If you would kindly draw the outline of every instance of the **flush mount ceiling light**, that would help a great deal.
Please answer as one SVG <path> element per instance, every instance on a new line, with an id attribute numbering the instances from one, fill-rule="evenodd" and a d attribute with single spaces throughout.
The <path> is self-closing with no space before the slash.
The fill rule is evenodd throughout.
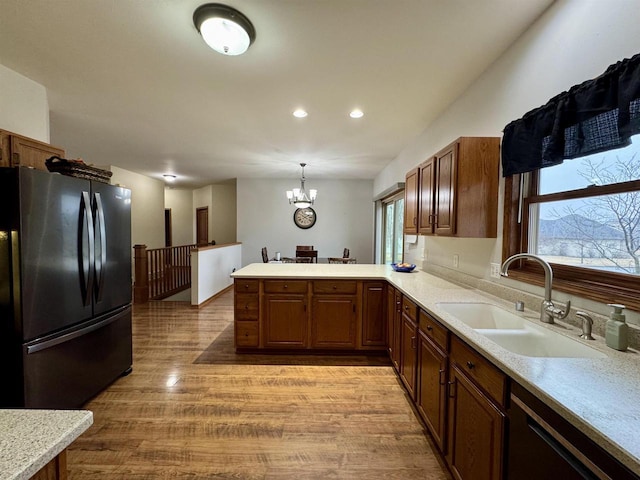
<path id="1" fill-rule="evenodd" d="M 231 7 L 221 4 L 212 3 L 202 5 L 195 10 L 193 20 L 196 28 L 208 45 L 217 52 L 232 56 L 243 54 L 255 40 L 256 32 L 250 20 L 240 12 Z"/>
<path id="2" fill-rule="evenodd" d="M 307 116 L 308 114 L 305 110 L 301 109 L 297 109 L 293 112 L 293 116 L 294 116 L 297 118 L 303 118 Z"/>
<path id="3" fill-rule="evenodd" d="M 163 174 L 163 176 L 166 182 L 171 183 L 175 181 L 176 179 L 176 175 L 170 174 Z"/>
<path id="4" fill-rule="evenodd" d="M 300 180 L 301 184 L 300 188 L 295 188 L 292 190 L 285 192 L 290 204 L 294 204 L 298 208 L 307 208 L 311 206 L 314 202 L 317 196 L 317 189 L 310 189 L 308 194 L 306 193 L 305 188 L 305 183 L 304 168 L 306 165 L 306 163 L 300 163 L 302 170 L 301 178 Z"/>
<path id="5" fill-rule="evenodd" d="M 355 109 L 350 112 L 350 117 L 355 119 L 362 118 L 364 115 L 363 111 L 359 109 Z"/>

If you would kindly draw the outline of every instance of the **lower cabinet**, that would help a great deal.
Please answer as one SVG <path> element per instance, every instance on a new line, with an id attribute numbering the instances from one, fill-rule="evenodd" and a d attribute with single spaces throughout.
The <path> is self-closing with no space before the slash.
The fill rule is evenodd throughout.
<path id="1" fill-rule="evenodd" d="M 305 295 L 285 295 L 269 294 L 264 296 L 264 320 L 263 322 L 264 346 L 271 348 L 306 348 L 308 344 L 308 322 L 307 301 Z"/>
<path id="2" fill-rule="evenodd" d="M 312 321 L 311 348 L 338 349 L 355 349 L 356 345 L 357 311 L 357 297 L 353 295 L 314 295 L 312 302 Z"/>
<path id="3" fill-rule="evenodd" d="M 387 343 L 386 300 L 386 282 L 379 281 L 375 282 L 363 282 L 363 302 L 361 347 L 386 347 Z"/>
<path id="4" fill-rule="evenodd" d="M 455 337 L 451 341 L 451 353 L 449 374 L 448 419 L 446 459 L 455 478 L 462 480 L 470 479 L 477 480 L 502 480 L 503 453 L 506 419 L 504 408 L 506 389 L 506 376 L 499 370 L 476 352 Z"/>
<path id="5" fill-rule="evenodd" d="M 446 410 L 447 394 L 447 372 L 448 362 L 447 355 L 423 332 L 419 330 L 418 337 L 419 344 L 418 351 L 418 380 L 416 401 L 418 410 L 427 427 L 431 433 L 435 442 L 441 451 L 445 451 Z"/>
<path id="6" fill-rule="evenodd" d="M 401 338 L 400 373 L 400 377 L 404 384 L 411 398 L 415 400 L 416 375 L 417 371 L 417 345 L 418 327 L 416 322 L 417 306 L 408 299 L 404 298 L 403 303 Z"/>
<path id="7" fill-rule="evenodd" d="M 309 312 L 307 307 L 308 303 L 308 282 L 304 280 L 264 280 L 263 285 L 264 293 L 262 315 L 262 323 L 264 339 L 263 346 L 267 348 L 289 348 L 300 349 L 307 348 L 309 344 L 308 338 Z"/>
<path id="8" fill-rule="evenodd" d="M 399 372 L 400 368 L 401 347 L 402 325 L 402 314 L 401 312 L 402 298 L 401 292 L 389 286 L 387 309 L 388 335 L 388 349 L 391 361 L 395 369 Z"/>

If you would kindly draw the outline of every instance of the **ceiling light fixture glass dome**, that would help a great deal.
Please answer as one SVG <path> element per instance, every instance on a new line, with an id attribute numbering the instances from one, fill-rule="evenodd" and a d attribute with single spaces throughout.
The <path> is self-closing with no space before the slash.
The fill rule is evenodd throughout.
<path id="1" fill-rule="evenodd" d="M 250 20 L 240 12 L 227 5 L 213 3 L 202 5 L 195 10 L 193 17 L 194 25 L 205 41 L 211 48 L 220 53 L 232 56 L 244 54 L 255 39 L 256 33 Z"/>

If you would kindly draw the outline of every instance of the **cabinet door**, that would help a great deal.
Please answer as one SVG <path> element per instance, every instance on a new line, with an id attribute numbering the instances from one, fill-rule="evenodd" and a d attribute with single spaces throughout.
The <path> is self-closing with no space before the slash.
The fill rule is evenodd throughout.
<path id="1" fill-rule="evenodd" d="M 450 148 L 438 154 L 436 158 L 436 170 L 435 213 L 436 217 L 435 233 L 441 235 L 454 235 L 456 232 L 456 198 L 457 164 L 457 143 L 454 143 Z"/>
<path id="2" fill-rule="evenodd" d="M 44 161 L 54 155 L 64 157 L 64 150 L 40 141 L 14 134 L 10 134 L 5 141 L 4 138 L 2 143 L 9 142 L 9 149 L 3 148 L 3 160 L 2 164 L 9 166 L 25 166 L 47 171 Z M 4 158 L 5 154 L 10 154 L 8 159 Z"/>
<path id="3" fill-rule="evenodd" d="M 446 406 L 447 356 L 424 334 L 419 332 L 418 372 L 417 395 L 417 408 L 441 451 L 445 452 Z"/>
<path id="4" fill-rule="evenodd" d="M 405 181 L 404 223 L 404 233 L 411 234 L 418 234 L 418 208 L 419 169 L 416 168 L 407 173 Z"/>
<path id="5" fill-rule="evenodd" d="M 357 304 L 357 296 L 314 295 L 312 303 L 312 327 L 311 344 L 312 348 L 356 349 Z"/>
<path id="6" fill-rule="evenodd" d="M 412 400 L 415 400 L 416 370 L 417 364 L 417 324 L 410 319 L 407 315 L 403 313 L 402 318 L 401 356 L 400 365 L 400 376 Z"/>
<path id="7" fill-rule="evenodd" d="M 264 295 L 264 322 L 263 326 L 264 340 L 264 347 L 289 348 L 306 348 L 308 344 L 307 340 L 308 334 L 308 316 L 306 299 L 306 295 Z"/>
<path id="8" fill-rule="evenodd" d="M 468 379 L 454 364 L 450 370 L 448 417 L 448 447 L 446 457 L 454 477 L 459 480 L 500 480 L 502 476 L 503 443 L 505 420 L 505 414 Z"/>
<path id="9" fill-rule="evenodd" d="M 420 180 L 419 197 L 419 224 L 418 226 L 420 234 L 432 234 L 434 230 L 435 211 L 434 210 L 435 191 L 436 171 L 436 159 L 432 158 L 420 166 L 420 172 L 419 176 Z"/>
<path id="10" fill-rule="evenodd" d="M 364 348 L 368 346 L 375 347 L 384 347 L 386 344 L 386 331 L 387 327 L 385 314 L 386 310 L 385 303 L 385 282 L 364 282 L 363 297 L 362 328 L 362 337 L 361 344 Z"/>
<path id="11" fill-rule="evenodd" d="M 392 316 L 389 317 L 389 321 L 391 322 L 392 338 L 390 338 L 391 356 L 392 363 L 398 372 L 400 371 L 401 350 L 402 338 L 402 321 L 401 306 L 402 300 L 400 290 L 395 290 L 394 295 Z"/>

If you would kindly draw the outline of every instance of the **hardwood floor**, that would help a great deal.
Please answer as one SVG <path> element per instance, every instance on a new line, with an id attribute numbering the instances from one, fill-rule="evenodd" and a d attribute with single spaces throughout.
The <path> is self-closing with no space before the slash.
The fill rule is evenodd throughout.
<path id="1" fill-rule="evenodd" d="M 131 375 L 119 379 L 84 407 L 94 412 L 94 425 L 71 446 L 68 453 L 69 480 L 102 479 L 163 479 L 167 478 L 214 479 L 451 479 L 416 417 L 392 369 L 385 361 L 359 358 L 340 358 L 322 365 L 313 365 L 321 357 L 296 361 L 279 356 L 280 362 L 239 359 L 232 350 L 231 339 L 222 341 L 233 319 L 233 294 L 229 292 L 200 309 L 179 302 L 154 302 L 135 308 L 133 327 L 134 365 Z"/>

